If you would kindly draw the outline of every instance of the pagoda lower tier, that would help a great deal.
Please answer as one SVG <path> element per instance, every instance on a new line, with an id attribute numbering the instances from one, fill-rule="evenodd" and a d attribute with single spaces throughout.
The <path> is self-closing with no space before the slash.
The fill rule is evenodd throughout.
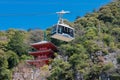
<path id="1" fill-rule="evenodd" d="M 41 67 L 45 66 L 43 65 L 48 65 L 50 63 L 50 59 L 48 58 L 44 59 L 34 60 L 27 60 L 27 62 L 31 65 L 32 65 L 38 68 Z"/>
<path id="2" fill-rule="evenodd" d="M 34 60 L 27 60 L 28 63 L 36 67 L 41 67 L 45 65 L 49 65 L 49 63 L 51 60 L 49 59 L 53 59 L 55 56 L 54 57 L 54 52 L 57 52 L 58 50 L 56 46 L 52 43 L 47 41 L 42 41 L 40 42 L 31 44 L 31 46 L 37 50 L 38 51 L 30 52 L 28 53 L 33 56 L 34 56 Z"/>

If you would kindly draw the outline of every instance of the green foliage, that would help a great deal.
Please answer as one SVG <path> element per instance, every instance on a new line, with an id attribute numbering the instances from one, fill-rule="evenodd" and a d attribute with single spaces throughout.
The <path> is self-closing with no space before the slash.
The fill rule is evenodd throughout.
<path id="1" fill-rule="evenodd" d="M 100 11 L 100 16 L 99 14 L 98 19 L 103 20 L 105 22 L 112 22 L 114 17 L 112 13 L 111 14 L 111 10 L 109 6 L 105 6 L 101 8 Z"/>
<path id="2" fill-rule="evenodd" d="M 18 31 L 14 29 L 10 29 L 6 31 L 7 35 L 7 36 L 10 40 L 15 34 L 16 31 Z"/>
<path id="3" fill-rule="evenodd" d="M 79 71 L 79 73 L 86 73 L 86 72 L 85 68 L 89 66 L 89 63 L 87 63 L 88 56 L 85 54 L 73 54 L 69 59 L 70 64 L 71 64 L 74 71 Z"/>
<path id="4" fill-rule="evenodd" d="M 26 52 L 27 48 L 26 44 L 24 44 L 23 40 L 24 42 L 24 34 L 23 36 L 24 33 L 20 31 L 16 31 L 15 33 L 8 43 L 7 48 L 9 50 L 11 50 L 15 52 L 16 54 L 17 52 L 17 55 L 21 56 L 23 54 L 28 53 Z"/>
<path id="5" fill-rule="evenodd" d="M 41 30 L 32 30 L 28 32 L 28 36 L 27 41 L 29 43 L 33 43 L 37 42 L 42 41 L 44 36 L 43 35 L 43 31 Z"/>
<path id="6" fill-rule="evenodd" d="M 118 43 L 117 46 L 118 49 L 120 49 L 120 43 Z"/>
<path id="7" fill-rule="evenodd" d="M 107 71 L 115 66 L 113 66 L 113 63 L 107 63 L 109 64 L 105 64 L 103 68 L 103 71 Z"/>
<path id="8" fill-rule="evenodd" d="M 120 63 L 120 54 L 117 58 L 117 61 L 119 65 Z"/>
<path id="9" fill-rule="evenodd" d="M 7 49 L 5 48 L 8 42 L 8 37 L 7 39 L 6 33 L 1 31 L 0 34 L 0 49 L 5 50 Z"/>
<path id="10" fill-rule="evenodd" d="M 56 58 L 53 63 L 52 66 L 52 73 L 50 77 L 50 79 L 55 80 L 61 79 L 62 80 L 73 80 L 77 77 L 75 76 L 74 75 L 78 74 L 75 72 L 79 72 L 80 74 L 88 72 L 84 69 L 90 65 L 87 63 L 88 59 L 88 55 L 84 52 L 86 52 L 86 50 L 82 44 L 74 44 L 76 45 L 71 44 L 67 44 L 65 45 L 61 45 L 61 55 L 63 55 L 67 57 L 68 56 L 67 62 L 66 60 L 64 63 L 63 59 L 65 58 L 61 59 L 58 59 Z M 51 79 L 55 77 L 56 77 L 55 79 Z"/>
<path id="11" fill-rule="evenodd" d="M 93 53 L 100 50 L 100 47 L 92 40 L 86 40 L 84 43 L 84 44 L 86 48 L 89 53 Z"/>
<path id="12" fill-rule="evenodd" d="M 1 67 L 8 68 L 8 64 L 6 56 L 4 51 L 0 50 L 0 67 L 3 68 Z"/>
<path id="13" fill-rule="evenodd" d="M 15 52 L 11 51 L 8 51 L 6 52 L 8 64 L 8 68 L 11 69 L 17 65 L 19 61 L 19 58 Z"/>
<path id="14" fill-rule="evenodd" d="M 100 64 L 96 64 L 92 65 L 90 72 L 87 76 L 87 80 L 99 80 L 99 76 L 102 72 L 106 72 L 110 69 L 113 68 L 113 64 L 112 63 L 104 64 L 105 65 L 98 63 Z"/>
<path id="15" fill-rule="evenodd" d="M 8 64 L 6 55 L 4 51 L 0 50 L 0 80 L 11 80 L 11 74 L 10 70 L 6 69 L 8 68 Z"/>
<path id="16" fill-rule="evenodd" d="M 120 35 L 120 28 L 113 28 L 112 30 L 112 34 L 116 36 L 119 35 Z"/>
<path id="17" fill-rule="evenodd" d="M 75 51 L 76 53 L 75 47 L 71 46 L 73 45 L 67 44 L 65 45 L 61 45 L 61 48 L 62 54 L 69 56 L 71 56 Z M 65 50 L 64 51 L 64 49 L 65 49 Z"/>
<path id="18" fill-rule="evenodd" d="M 0 49 L 5 50 L 6 50 L 6 47 L 8 42 L 4 41 L 0 41 Z"/>
<path id="19" fill-rule="evenodd" d="M 116 41 L 120 42 L 120 36 L 119 38 L 120 34 L 120 28 L 113 28 L 112 31 L 112 35 L 115 37 Z"/>
<path id="20" fill-rule="evenodd" d="M 55 59 L 53 63 L 52 64 L 52 72 L 51 70 L 52 73 L 50 77 L 48 77 L 48 80 L 73 80 L 73 76 L 71 71 L 70 68 L 71 67 L 69 63 L 67 62 L 65 62 L 61 59 Z"/>
<path id="21" fill-rule="evenodd" d="M 91 27 L 87 28 L 86 35 L 85 33 L 85 38 L 89 39 L 87 40 L 94 39 L 97 34 L 96 28 L 89 28 Z"/>
<path id="22" fill-rule="evenodd" d="M 29 55 L 30 56 L 26 55 L 22 55 L 20 58 L 20 60 L 26 61 L 24 60 L 29 60 L 33 59 L 33 57 Z"/>
<path id="23" fill-rule="evenodd" d="M 10 72 L 11 71 L 5 68 L 0 68 L 0 80 L 12 80 L 12 73 Z"/>
<path id="24" fill-rule="evenodd" d="M 103 40 L 109 47 L 110 45 L 110 43 L 114 41 L 114 39 L 111 35 L 105 34 L 104 33 Z"/>
<path id="25" fill-rule="evenodd" d="M 114 74 L 109 77 L 113 80 L 120 80 L 120 75 L 118 74 Z"/>

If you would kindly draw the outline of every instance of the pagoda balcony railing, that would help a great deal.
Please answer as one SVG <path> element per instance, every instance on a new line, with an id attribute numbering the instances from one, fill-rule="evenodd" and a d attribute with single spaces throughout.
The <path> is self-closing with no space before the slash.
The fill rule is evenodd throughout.
<path id="1" fill-rule="evenodd" d="M 53 54 L 53 50 L 49 49 L 45 50 L 44 50 L 32 51 L 34 52 L 30 51 L 28 52 L 29 54 L 40 53 L 48 52 L 52 52 Z"/>

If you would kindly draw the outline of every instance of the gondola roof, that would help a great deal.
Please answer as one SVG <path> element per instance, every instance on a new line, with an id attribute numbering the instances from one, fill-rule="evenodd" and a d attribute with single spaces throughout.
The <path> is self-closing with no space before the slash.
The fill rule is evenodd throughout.
<path id="1" fill-rule="evenodd" d="M 57 24 L 55 25 L 60 25 L 66 27 L 74 30 L 75 29 L 66 24 L 62 23 L 61 24 Z"/>

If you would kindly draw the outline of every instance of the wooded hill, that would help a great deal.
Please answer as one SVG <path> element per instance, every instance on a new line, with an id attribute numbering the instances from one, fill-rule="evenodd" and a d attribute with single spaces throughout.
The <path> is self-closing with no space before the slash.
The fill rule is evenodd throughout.
<path id="1" fill-rule="evenodd" d="M 92 13 L 88 13 L 83 17 L 77 17 L 75 21 L 74 22 L 70 22 L 66 20 L 65 21 L 66 24 L 68 24 L 74 28 L 75 28 L 75 39 L 69 43 L 50 38 L 50 32 L 51 28 L 47 29 L 47 36 L 48 40 L 52 42 L 59 48 L 59 52 L 54 54 L 56 57 L 53 61 L 51 65 L 52 67 L 51 71 L 51 75 L 46 79 L 51 80 L 98 80 L 102 79 L 103 80 L 109 78 L 112 80 L 120 80 L 120 1 L 118 0 L 113 2 L 112 2 L 107 5 L 102 7 L 98 10 L 97 10 Z M 18 65 L 19 62 L 24 62 L 24 60 L 28 59 L 32 59 L 32 58 L 28 53 L 29 50 L 34 50 L 30 47 L 30 43 L 38 42 L 39 41 L 43 40 L 43 31 L 39 30 L 32 30 L 24 31 L 20 30 L 10 29 L 6 31 L 0 31 L 0 80 L 11 80 L 13 68 Z"/>

